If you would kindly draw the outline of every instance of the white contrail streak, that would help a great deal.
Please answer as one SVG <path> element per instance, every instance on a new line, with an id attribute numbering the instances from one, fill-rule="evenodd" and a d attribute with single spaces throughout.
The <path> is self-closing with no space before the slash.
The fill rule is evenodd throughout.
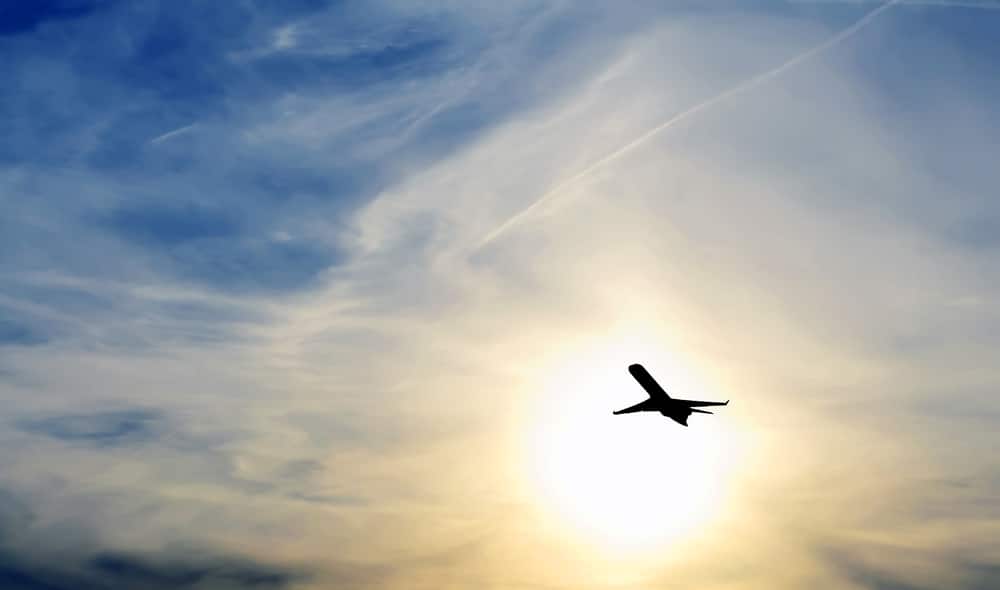
<path id="1" fill-rule="evenodd" d="M 567 187 L 608 163 L 615 160 L 644 143 L 654 136 L 677 123 L 730 97 L 777 76 L 818 54 L 842 42 L 862 29 L 880 14 L 901 0 L 889 0 L 867 13 L 857 21 L 822 43 L 812 47 L 770 70 L 763 72 L 677 114 L 649 130 L 625 145 L 589 165 L 579 172 L 561 182 L 545 193 L 531 204 L 505 221 L 483 238 L 472 250 L 477 251 L 485 246 L 522 220 L 529 216 L 541 206 Z"/>
<path id="2" fill-rule="evenodd" d="M 896 4 L 900 7 L 906 6 L 948 8 L 962 8 L 992 10 L 1000 10 L 1000 0 L 984 0 L 979 2 L 972 0 L 901 0 Z M 880 3 L 883 0 L 785 0 L 790 4 L 841 4 L 854 5 Z"/>
<path id="3" fill-rule="evenodd" d="M 196 127 L 197 123 L 194 123 L 181 127 L 163 134 L 149 141 L 150 144 L 157 144 L 190 131 Z"/>

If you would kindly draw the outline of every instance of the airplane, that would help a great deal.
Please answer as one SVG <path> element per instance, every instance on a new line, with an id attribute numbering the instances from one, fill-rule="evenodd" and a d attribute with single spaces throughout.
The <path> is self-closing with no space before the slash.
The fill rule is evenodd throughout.
<path id="1" fill-rule="evenodd" d="M 614 415 L 647 411 L 657 411 L 684 426 L 688 426 L 687 421 L 692 412 L 712 414 L 708 411 L 695 408 L 699 407 L 728 405 L 729 401 L 721 402 L 697 401 L 671 398 L 667 393 L 641 364 L 631 364 L 628 368 L 629 373 L 645 390 L 650 398 L 633 406 L 613 412 Z"/>

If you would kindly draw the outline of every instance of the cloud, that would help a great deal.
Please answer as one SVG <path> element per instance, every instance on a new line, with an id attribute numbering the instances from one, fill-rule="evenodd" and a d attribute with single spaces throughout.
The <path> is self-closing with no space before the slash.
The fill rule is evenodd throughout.
<path id="1" fill-rule="evenodd" d="M 154 208 L 120 209 L 112 212 L 106 223 L 115 231 L 129 239 L 142 243 L 148 243 L 154 247 L 170 246 L 192 240 L 211 238 L 227 238 L 239 232 L 235 220 L 221 212 L 213 212 L 189 204 L 187 207 L 167 207 L 158 210 Z"/>
<path id="2" fill-rule="evenodd" d="M 113 3 L 11 41 L 8 77 L 16 81 L 5 94 L 7 147 L 2 155 L 4 195 L 19 195 L 2 224 L 4 285 L 22 304 L 25 285 L 12 275 L 41 270 L 77 280 L 87 278 L 139 286 L 168 283 L 233 293 L 286 292 L 314 288 L 324 272 L 343 261 L 339 240 L 352 211 L 417 163 L 433 161 L 504 117 L 516 105 L 516 95 L 496 92 L 505 79 L 515 79 L 526 57 L 490 49 L 463 28 L 470 23 L 506 34 L 538 16 L 514 12 L 499 23 L 474 23 L 466 13 L 444 10 L 405 10 L 390 4 L 295 5 L 280 15 L 257 3 L 197 15 L 183 6 L 135 8 Z M 246 51 L 276 30 L 295 25 L 296 45 L 265 56 Z M 63 322 L 53 337 L 81 334 L 77 326 Z M 104 264 L 95 251 L 115 257 L 115 264 Z M 176 134 L 196 123 L 198 132 Z M 48 294 L 43 301 L 61 308 Z M 491 77 L 481 75 L 490 62 Z"/>
<path id="3" fill-rule="evenodd" d="M 197 123 L 192 123 L 167 132 L 150 140 L 150 143 L 157 144 L 170 139 L 192 131 L 197 128 Z"/>
<path id="4" fill-rule="evenodd" d="M 329 293 L 360 300 L 357 313 L 298 309 L 275 333 L 296 343 L 301 366 L 317 372 L 318 360 L 350 357 L 359 325 L 388 342 L 366 354 L 364 369 L 333 359 L 328 376 L 367 391 L 389 390 L 394 403 L 430 408 L 414 415 L 440 417 L 445 407 L 489 427 L 505 416 L 534 371 L 544 368 L 554 342 L 615 342 L 616 329 L 656 331 L 656 343 L 704 359 L 705 371 L 745 397 L 747 416 L 763 438 L 775 441 L 754 467 L 772 479 L 761 498 L 781 497 L 794 517 L 760 518 L 747 535 L 773 535 L 776 553 L 795 550 L 795 581 L 824 578 L 842 583 L 810 554 L 826 530 L 858 529 L 888 536 L 898 523 L 878 520 L 884 511 L 907 523 L 921 520 L 918 507 L 932 501 L 915 493 L 914 473 L 986 472 L 985 441 L 914 407 L 933 397 L 976 413 L 983 408 L 980 396 L 959 392 L 958 382 L 995 383 L 989 360 L 997 340 L 969 342 L 972 326 L 944 309 L 951 297 L 974 287 L 984 277 L 975 268 L 992 264 L 932 221 L 946 209 L 979 206 L 973 191 L 955 190 L 987 170 L 974 157 L 989 145 L 983 134 L 954 127 L 965 114 L 986 114 L 992 89 L 941 102 L 915 79 L 882 78 L 877 48 L 927 28 L 887 18 L 819 60 L 678 128 L 572 187 L 573 198 L 554 205 L 470 261 L 467 248 L 551 187 L 638 135 L 686 101 L 654 73 L 698 70 L 694 88 L 727 88 L 726 80 L 746 78 L 715 67 L 710 39 L 725 37 L 730 66 L 754 72 L 779 49 L 744 30 L 732 36 L 731 22 L 703 17 L 688 38 L 679 24 L 637 41 L 619 67 L 582 92 L 493 131 L 454 157 L 386 193 L 360 213 L 358 255 Z M 924 34 L 913 68 L 945 77 L 954 70 L 942 52 L 951 42 Z M 829 33 L 775 18 L 782 47 L 809 47 Z M 963 145 L 962 154 L 952 159 L 932 142 L 909 140 L 951 128 L 948 145 Z M 942 188 L 924 163 L 931 152 L 936 163 L 961 177 Z M 711 580 L 718 558 L 670 582 Z M 744 558 L 758 568 L 761 588 L 773 577 L 763 551 Z M 955 544 L 972 529 L 969 522 L 951 521 Z M 894 112 L 896 95 L 912 97 L 904 112 Z M 932 564 L 936 571 L 958 567 L 952 557 Z M 869 540 L 850 537 L 841 543 L 873 549 Z M 746 511 L 765 515 L 770 504 L 764 500 Z M 977 512 L 995 524 L 994 508 Z M 937 210 L 942 193 L 956 200 Z M 890 510 L 904 496 L 914 503 Z M 453 375 L 479 375 L 466 384 Z M 972 501 L 942 491 L 961 505 Z"/>
<path id="5" fill-rule="evenodd" d="M 53 526 L 19 495 L 0 489 L 0 584 L 12 590 L 96 590 L 116 588 L 172 589 L 217 588 L 224 589 L 257 588 L 298 588 L 312 576 L 306 568 L 278 566 L 232 554 L 182 545 L 146 551 L 126 550 L 102 547 L 91 532 L 71 526 Z"/>
<path id="6" fill-rule="evenodd" d="M 911 568 L 897 566 L 891 569 L 883 565 L 877 565 L 878 559 L 849 554 L 842 549 L 831 548 L 827 559 L 848 582 L 877 590 L 927 590 L 944 586 L 964 590 L 982 590 L 988 588 L 994 583 L 999 568 L 995 562 L 981 562 L 956 560 L 956 565 L 948 569 L 949 573 L 943 576 L 929 565 L 942 558 L 932 552 L 906 556 Z M 896 553 L 905 552 L 898 548 L 883 548 Z"/>
<path id="7" fill-rule="evenodd" d="M 0 346 L 7 345 L 28 346 L 42 344 L 47 340 L 36 328 L 29 326 L 15 320 L 0 318 Z"/>
<path id="8" fill-rule="evenodd" d="M 896 3 L 898 0 L 890 0 L 865 15 L 854 23 L 823 42 L 810 48 L 773 68 L 752 77 L 710 98 L 680 112 L 607 155 L 599 159 L 568 179 L 562 181 L 523 210 L 500 225 L 486 235 L 477 247 L 482 248 L 520 220 L 567 187 L 601 167 L 623 156 L 663 131 L 713 105 L 718 102 L 740 93 L 768 80 L 829 49 L 849 38 L 864 27 L 873 19 Z"/>
<path id="9" fill-rule="evenodd" d="M 0 553 L 0 583 L 12 590 L 98 590 L 114 588 L 131 589 L 161 589 L 165 590 L 199 588 L 239 589 L 244 588 L 294 588 L 304 576 L 299 573 L 231 559 L 200 558 L 187 561 L 168 557 L 148 558 L 123 554 L 99 554 L 77 569 L 58 562 L 47 565 L 25 563 L 16 557 Z"/>
<path id="10" fill-rule="evenodd" d="M 53 416 L 22 421 L 19 426 L 27 432 L 51 437 L 62 441 L 92 444 L 100 447 L 132 445 L 156 438 L 157 424 L 163 420 L 162 414 L 147 410 L 127 410 L 90 414 Z"/>
<path id="11" fill-rule="evenodd" d="M 906 7 L 910 6 L 917 7 L 958 8 L 985 9 L 983 10 L 1000 9 L 1000 4 L 994 0 L 973 0 L 969 1 L 957 0 L 902 0 L 897 4 L 901 7 Z M 885 0 L 786 0 L 790 3 L 795 4 L 813 4 L 817 5 L 830 4 L 876 4 Z"/>
<path id="12" fill-rule="evenodd" d="M 995 173 L 987 130 L 996 127 L 994 67 L 974 43 L 992 40 L 993 30 L 960 27 L 951 13 L 890 10 L 833 48 L 712 105 L 594 170 L 593 163 L 673 117 L 829 39 L 875 6 L 757 7 L 512 3 L 472 7 L 390 2 L 282 5 L 249 2 L 217 9 L 108 3 L 100 12 L 54 20 L 8 38 L 0 180 L 0 304 L 11 321 L 0 325 L 3 358 L 0 472 L 6 485 L 31 499 L 33 545 L 62 547 L 50 555 L 4 544 L 8 584 L 90 587 L 324 586 L 370 588 L 653 586 L 707 588 L 976 581 L 994 562 L 996 516 L 990 397 L 996 388 L 996 251 L 989 239 Z M 553 420 L 545 375 L 574 362 L 594 376 L 632 354 L 671 369 L 670 385 L 689 395 L 734 400 L 723 425 L 746 443 L 718 518 L 697 536 L 628 571 L 576 538 L 539 501 L 522 446 Z M 474 256 L 475 244 L 569 177 L 578 181 Z M 912 544 L 918 557 L 948 548 L 921 579 L 906 576 L 913 555 L 895 549 L 873 563 L 856 556 Z M 608 387 L 607 406 L 629 390 Z"/>
<path id="13" fill-rule="evenodd" d="M 36 2 L 14 6 L 5 12 L 3 22 L 0 26 L 0 35 L 12 35 L 30 32 L 47 21 L 81 18 L 100 7 L 102 3 L 98 1 L 78 0 L 41 0 Z"/>

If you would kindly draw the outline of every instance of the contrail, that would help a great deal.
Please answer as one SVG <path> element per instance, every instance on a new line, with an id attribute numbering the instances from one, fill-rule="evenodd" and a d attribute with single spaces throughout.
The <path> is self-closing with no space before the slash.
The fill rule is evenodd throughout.
<path id="1" fill-rule="evenodd" d="M 157 144 L 171 138 L 185 133 L 191 130 L 197 126 L 197 123 L 193 123 L 170 131 L 150 140 L 149 144 Z"/>
<path id="2" fill-rule="evenodd" d="M 501 224 L 482 239 L 472 250 L 478 251 L 535 211 L 543 204 L 572 184 L 608 163 L 617 159 L 673 125 L 732 96 L 777 76 L 816 55 L 842 42 L 862 29 L 880 14 L 899 2 L 901 0 L 889 0 L 867 13 L 857 21 L 822 43 L 812 47 L 772 69 L 748 79 L 670 118 L 623 146 L 589 165 L 579 172 L 564 180 L 548 191 L 531 204 Z"/>
<path id="3" fill-rule="evenodd" d="M 993 10 L 1000 10 L 1000 1 L 996 0 L 985 0 L 981 1 L 967 0 L 901 0 L 897 3 L 899 7 L 908 6 L 950 8 L 963 8 Z M 852 5 L 879 3 L 883 0 L 785 0 L 791 4 L 845 4 Z"/>

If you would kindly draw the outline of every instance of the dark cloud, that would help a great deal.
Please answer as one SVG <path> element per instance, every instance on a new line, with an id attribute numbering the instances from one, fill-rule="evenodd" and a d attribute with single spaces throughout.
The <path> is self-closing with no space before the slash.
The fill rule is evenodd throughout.
<path id="1" fill-rule="evenodd" d="M 239 232 L 239 221 L 232 215 L 225 212 L 191 204 L 180 206 L 166 206 L 155 204 L 148 206 L 141 206 L 136 203 L 112 211 L 104 222 L 114 232 L 130 240 L 146 245 L 155 246 L 169 246 L 200 239 L 232 237 Z"/>
<path id="2" fill-rule="evenodd" d="M 248 237 L 241 240 L 214 240 L 195 243 L 186 243 L 169 252 L 169 259 L 175 271 L 180 277 L 211 285 L 223 290 L 240 291 L 252 290 L 281 291 L 299 289 L 310 285 L 322 271 L 336 263 L 339 254 L 325 245 L 304 240 L 275 241 Z"/>
<path id="3" fill-rule="evenodd" d="M 841 562 L 839 572 L 852 582 L 857 584 L 861 587 L 873 590 L 930 590 L 938 586 L 932 585 L 914 585 L 892 574 L 880 571 L 856 562 L 846 563 Z"/>
<path id="4" fill-rule="evenodd" d="M 340 261 L 340 253 L 328 245 L 300 238 L 274 239 L 267 237 L 266 220 L 258 220 L 254 225 L 247 225 L 235 215 L 217 207 L 207 207 L 194 204 L 176 205 L 154 202 L 149 204 L 129 203 L 108 213 L 99 223 L 121 238 L 146 250 L 161 270 L 169 270 L 175 277 L 229 291 L 277 291 L 298 289 L 308 285 L 320 272 Z"/>
<path id="5" fill-rule="evenodd" d="M 37 345 L 45 343 L 48 339 L 38 328 L 18 320 L 6 318 L 0 316 L 0 346 L 26 346 Z"/>
<path id="6" fill-rule="evenodd" d="M 955 241 L 970 248 L 983 249 L 995 249 L 1000 248 L 1000 210 L 987 209 L 976 214 L 951 227 L 950 235 Z"/>
<path id="7" fill-rule="evenodd" d="M 191 558 L 179 559 L 159 557 L 146 557 L 124 553 L 101 553 L 88 562 L 88 568 L 102 577 L 112 580 L 116 587 L 162 588 L 285 588 L 302 576 L 287 570 L 229 557 L 198 559 Z"/>
<path id="8" fill-rule="evenodd" d="M 585 45 L 573 27 L 557 23 L 558 43 L 544 26 L 525 33 L 524 25 L 543 20 L 540 7 L 516 9 L 496 23 L 454 10 L 304 0 L 290 3 L 243 2 L 233 6 L 197 3 L 43 2 L 17 3 L 19 35 L 6 39 L 0 75 L 10 83 L 0 88 L 5 117 L 0 118 L 0 161 L 21 171 L 4 180 L 0 226 L 0 259 L 13 273 L 0 287 L 16 299 L 42 303 L 54 312 L 50 317 L 23 319 L 0 340 L 18 344 L 62 338 L 103 339 L 100 344 L 146 346 L 190 336 L 199 341 L 221 341 L 233 335 L 225 319 L 202 318 L 202 326 L 157 332 L 170 321 L 153 303 L 18 284 L 17 271 L 37 271 L 125 283 L 171 284 L 256 296 L 313 288 L 327 269 L 342 264 L 347 253 L 334 247 L 341 221 L 408 171 L 418 170 L 461 147 L 542 92 L 559 93 L 566 83 L 582 83 L 583 65 L 562 69 L 558 85 L 539 66 L 557 54 L 528 43 L 495 60 L 489 39 L 529 36 L 539 42 Z M 475 76 L 480 60 L 491 60 L 490 76 Z M 277 34 L 291 30 L 291 42 L 278 47 Z M 99 324 L 101 329 L 81 330 L 82 324 Z M 58 26 L 35 27 L 45 21 L 58 21 Z"/>
<path id="9" fill-rule="evenodd" d="M 85 281 L 77 288 L 28 278 L 19 282 L 16 277 L 0 278 L 0 298 L 29 302 L 30 306 L 9 309 L 0 303 L 0 346 L 31 346 L 70 339 L 87 347 L 145 350 L 179 342 L 215 343 L 237 339 L 240 326 L 264 322 L 271 318 L 266 309 L 250 305 L 233 305 L 228 299 L 219 301 L 180 294 L 174 297 L 159 297 L 129 283 Z M 268 262 L 277 263 L 274 256 L 235 267 L 247 276 L 225 277 L 211 276 L 212 270 L 231 262 L 241 248 L 253 251 L 253 245 L 239 243 L 220 245 L 211 238 L 192 238 L 191 233 L 204 230 L 194 222 L 189 226 L 165 228 L 156 226 L 167 235 L 137 236 L 136 240 L 156 241 L 181 240 L 185 234 L 194 245 L 209 241 L 205 252 L 197 252 L 195 247 L 185 249 L 181 243 L 150 250 L 150 254 L 166 268 L 172 269 L 176 277 L 203 276 L 203 282 L 218 285 L 220 289 L 265 286 L 298 271 L 308 278 L 314 276 L 313 272 L 293 267 L 281 269 L 278 279 L 267 268 Z M 317 271 L 326 267 L 333 253 L 327 252 L 311 267 Z"/>
<path id="10" fill-rule="evenodd" d="M 102 447 L 123 446 L 142 443 L 155 439 L 164 421 L 164 416 L 157 411 L 141 409 L 134 410 L 62 415 L 19 421 L 18 426 L 23 431 L 68 442 L 88 444 Z"/>
<path id="11" fill-rule="evenodd" d="M 300 568 L 266 564 L 244 557 L 204 550 L 170 548 L 158 552 L 142 553 L 90 546 L 90 541 L 76 543 L 71 551 L 63 550 L 55 554 L 46 548 L 55 544 L 45 543 L 46 535 L 66 535 L 67 531 L 44 530 L 38 526 L 34 513 L 21 497 L 0 488 L 0 588 L 7 590 L 237 590 L 249 588 L 260 590 L 292 588 L 311 577 L 310 573 Z M 73 536 L 83 540 L 92 537 L 77 531 L 71 531 Z"/>
<path id="12" fill-rule="evenodd" d="M 1000 562 L 993 562 L 991 563 L 971 563 L 966 566 L 965 586 L 966 590 L 988 590 L 996 588 L 1000 579 Z"/>
<path id="13" fill-rule="evenodd" d="M 11 282 L 0 282 L 0 293 L 10 297 L 57 308 L 68 314 L 92 314 L 101 309 L 107 309 L 109 301 L 93 293 L 71 287 L 55 286 L 39 286 L 9 281 Z"/>
<path id="14" fill-rule="evenodd" d="M 887 552 L 892 553 L 893 549 L 873 550 L 862 559 L 854 554 L 863 549 L 855 545 L 850 547 L 851 554 L 846 547 L 831 548 L 825 551 L 826 561 L 844 578 L 861 587 L 873 590 L 934 590 L 945 586 L 957 590 L 987 590 L 995 587 L 1000 575 L 1000 563 L 992 563 L 963 560 L 941 552 L 933 554 L 919 555 L 909 550 L 900 562 L 914 565 L 910 572 L 902 565 L 893 570 L 875 565 L 872 561 Z M 949 583 L 943 586 L 941 579 L 929 579 L 926 573 L 934 565 L 942 566 L 942 571 L 948 571 Z"/>
<path id="15" fill-rule="evenodd" d="M 87 15 L 102 5 L 111 2 L 96 0 L 33 0 L 24 2 L 14 1 L 5 3 L 0 15 L 0 35 L 9 35 L 28 32 L 48 21 L 73 19 Z"/>
<path id="16" fill-rule="evenodd" d="M 0 488 L 0 547 L 15 537 L 11 534 L 20 530 L 24 530 L 30 525 L 34 518 L 33 514 L 28 505 L 18 496 L 5 489 Z"/>
<path id="17" fill-rule="evenodd" d="M 0 586 L 6 590 L 182 590 L 235 590 L 250 588 L 259 590 L 292 588 L 309 577 L 306 573 L 297 569 L 262 564 L 243 558 L 205 554 L 199 557 L 179 557 L 169 553 L 148 555 L 119 552 L 101 552 L 76 560 L 67 560 L 64 555 L 57 559 L 46 559 L 40 549 L 36 555 L 8 548 L 0 550 Z"/>

